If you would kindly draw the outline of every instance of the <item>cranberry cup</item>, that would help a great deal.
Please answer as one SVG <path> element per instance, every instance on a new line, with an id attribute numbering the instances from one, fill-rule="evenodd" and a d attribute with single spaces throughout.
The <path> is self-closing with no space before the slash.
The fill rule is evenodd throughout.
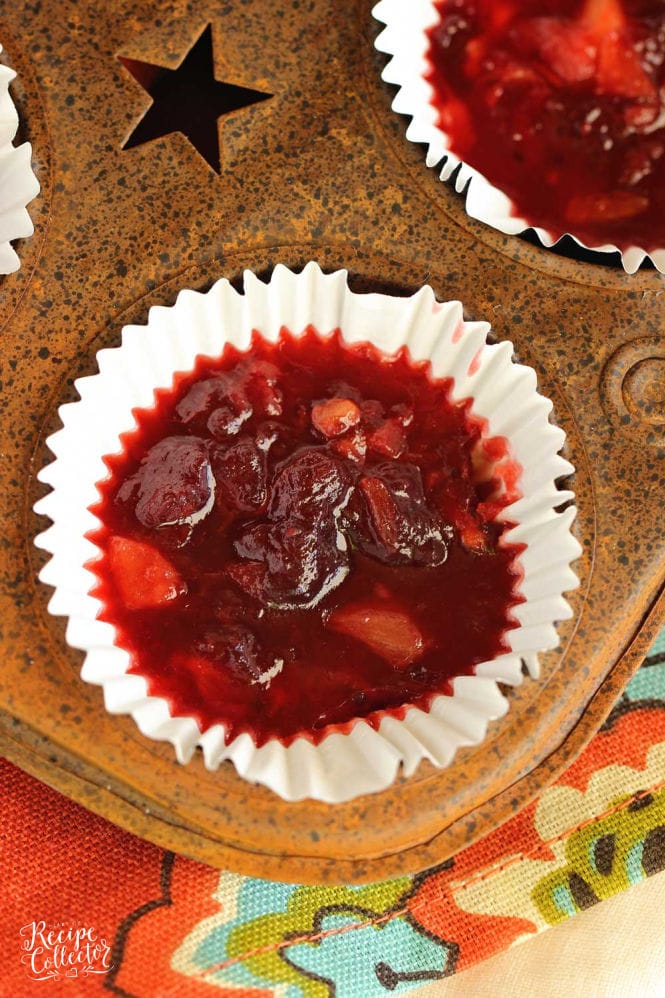
<path id="1" fill-rule="evenodd" d="M 465 50 L 461 40 L 470 30 L 464 5 L 425 0 L 380 0 L 371 13 L 385 27 L 376 40 L 376 49 L 390 56 L 381 78 L 399 88 L 391 107 L 411 119 L 405 138 L 427 147 L 426 164 L 464 195 L 467 215 L 512 236 L 531 230 L 547 249 L 568 235 L 580 248 L 602 254 L 619 254 L 624 271 L 632 275 L 646 259 L 665 274 L 665 251 L 658 236 L 659 213 L 648 194 L 660 201 L 663 142 L 663 105 L 652 55 L 665 28 L 662 21 L 654 29 L 651 17 L 638 16 L 639 36 L 633 43 L 629 31 L 629 3 L 588 1 L 566 5 L 560 17 L 551 17 L 550 5 L 527 4 L 505 28 L 509 35 L 505 51 L 494 52 L 491 41 L 504 33 L 504 22 L 515 16 L 515 6 L 487 2 L 484 15 L 489 25 L 485 36 L 471 34 Z M 463 74 L 459 95 L 436 93 L 439 72 L 449 81 Z M 509 107 L 498 116 L 495 103 L 504 100 L 516 104 L 514 122 Z M 432 53 L 448 61 L 450 69 L 433 70 Z M 485 91 L 474 93 L 474 73 L 484 73 Z M 458 141 L 467 142 L 475 166 L 463 159 Z M 551 129 L 547 147 L 541 137 L 543 127 Z M 549 187 L 549 174 L 566 178 Z M 530 205 L 529 210 L 514 203 L 518 196 Z M 544 150 L 555 142 L 553 160 Z M 481 170 L 503 179 L 490 181 Z M 592 163 L 592 168 L 580 166 L 579 158 Z M 454 139 L 467 132 L 475 138 Z M 566 129 L 565 148 L 559 133 Z M 511 95 L 519 91 L 521 104 Z"/>
<path id="2" fill-rule="evenodd" d="M 565 434 L 550 422 L 551 403 L 537 392 L 536 372 L 513 362 L 511 343 L 488 344 L 488 323 L 464 320 L 460 302 L 439 303 L 428 286 L 408 298 L 350 292 L 345 271 L 325 275 L 313 261 L 297 274 L 278 264 L 266 284 L 246 271 L 242 293 L 222 278 L 206 294 L 183 290 L 172 307 L 151 308 L 146 326 L 124 327 L 121 346 L 97 353 L 99 374 L 75 382 L 81 400 L 59 408 L 63 428 L 48 439 L 55 458 L 38 476 L 52 489 L 34 508 L 54 522 L 35 542 L 52 555 L 39 578 L 56 589 L 48 606 L 52 614 L 68 616 L 67 643 L 85 652 L 81 679 L 102 686 L 107 711 L 132 715 L 141 731 L 150 738 L 172 742 L 179 763 L 187 763 L 199 746 L 206 766 L 212 771 L 229 759 L 244 779 L 264 784 L 285 800 L 313 798 L 333 804 L 387 788 L 400 772 L 409 777 L 424 758 L 440 768 L 449 764 L 460 746 L 480 744 L 490 721 L 504 714 L 510 705 L 497 684 L 519 685 L 526 673 L 538 680 L 538 653 L 557 647 L 556 622 L 571 616 L 563 593 L 578 585 L 570 564 L 581 551 L 570 529 L 575 516 L 573 493 L 558 486 L 574 469 L 560 454 Z M 257 333 L 267 342 L 276 342 L 286 327 L 297 339 L 313 328 L 324 338 L 337 329 L 346 344 L 370 344 L 388 358 L 406 348 L 412 361 L 428 363 L 432 379 L 450 379 L 449 397 L 482 423 L 481 443 L 501 437 L 507 446 L 488 471 L 510 495 L 497 511 L 496 522 L 504 525 L 498 542 L 516 546 L 520 602 L 511 609 L 516 625 L 502 635 L 507 650 L 451 680 L 448 693 L 435 695 L 425 710 L 405 703 L 399 712 L 387 710 L 371 724 L 362 716 L 343 724 L 330 724 L 314 738 L 307 730 L 287 739 L 269 738 L 258 744 L 247 731 L 230 738 L 222 723 L 200 724 L 194 716 L 179 715 L 165 697 L 150 695 L 149 684 L 101 611 L 92 564 L 101 554 L 93 539 L 101 524 L 94 511 L 108 467 L 104 459 L 119 452 L 123 436 L 136 426 L 134 410 L 153 406 L 157 389 L 171 389 L 175 373 L 193 371 L 199 358 L 217 358 L 229 343 L 242 353 L 251 351 Z M 325 433 L 338 431 L 326 423 L 340 415 L 323 406 L 313 413 Z M 198 483 L 201 515 L 205 515 L 208 492 L 201 472 Z M 507 455 L 513 472 L 510 486 L 503 471 Z M 273 678 L 270 668 L 262 673 L 267 684 Z M 189 450 L 185 460 L 197 462 Z"/>

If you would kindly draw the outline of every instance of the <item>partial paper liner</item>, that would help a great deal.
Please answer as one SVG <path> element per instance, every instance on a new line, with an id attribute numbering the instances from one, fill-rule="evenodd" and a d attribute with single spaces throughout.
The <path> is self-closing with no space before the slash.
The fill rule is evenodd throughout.
<path id="1" fill-rule="evenodd" d="M 576 509 L 554 510 L 572 499 L 572 492 L 557 490 L 555 480 L 572 472 L 572 466 L 558 454 L 565 434 L 548 421 L 552 403 L 537 393 L 535 371 L 512 362 L 512 344 L 487 345 L 487 322 L 464 322 L 460 302 L 438 303 L 427 285 L 409 298 L 350 292 L 345 270 L 326 276 L 313 261 L 298 275 L 277 264 L 268 285 L 246 271 L 242 295 L 223 278 L 205 294 L 183 290 L 173 307 L 152 307 L 146 326 L 125 326 L 120 347 L 98 352 L 99 374 L 76 381 L 81 401 L 60 407 L 63 428 L 47 440 L 56 459 L 38 475 L 53 490 L 35 505 L 36 511 L 54 522 L 35 542 L 53 555 L 39 577 L 55 588 L 49 612 L 68 616 L 67 643 L 86 652 L 81 678 L 103 686 L 106 708 L 113 713 L 131 713 L 144 735 L 173 742 L 179 762 L 187 762 L 199 745 L 209 770 L 230 758 L 243 778 L 265 784 L 288 801 L 310 797 L 334 803 L 388 787 L 401 767 L 410 776 L 423 758 L 442 768 L 450 763 L 458 747 L 482 742 L 489 721 L 503 715 L 509 706 L 496 682 L 519 685 L 525 660 L 533 678 L 538 675 L 537 653 L 558 645 L 554 623 L 572 615 L 562 593 L 578 585 L 570 564 L 581 551 L 570 530 Z M 257 749 L 247 733 L 225 745 L 223 726 L 217 724 L 201 734 L 193 717 L 172 717 L 165 699 L 148 696 L 146 680 L 127 673 L 129 654 L 114 645 L 114 627 L 95 618 L 102 604 L 88 593 L 97 580 L 85 566 L 99 551 L 84 535 L 99 524 L 88 508 L 99 499 L 96 484 L 108 475 L 102 456 L 120 451 L 119 436 L 136 426 L 131 409 L 151 406 L 156 387 L 171 387 L 174 372 L 192 370 L 197 355 L 219 356 L 227 342 L 245 351 L 253 329 L 274 342 L 282 326 L 299 335 L 311 324 L 323 335 L 339 327 L 347 342 L 368 341 L 389 355 L 406 343 L 414 360 L 430 360 L 434 377 L 454 377 L 453 400 L 473 399 L 471 413 L 488 420 L 488 435 L 508 437 L 512 457 L 522 466 L 521 499 L 503 511 L 502 520 L 518 524 L 504 535 L 506 541 L 528 545 L 520 557 L 524 602 L 513 610 L 522 625 L 506 634 L 512 652 L 476 666 L 476 675 L 455 678 L 453 696 L 437 695 L 428 712 L 411 707 L 402 721 L 386 715 L 377 731 L 359 719 L 348 734 L 330 733 L 316 746 L 302 736 L 286 748 L 276 739 Z"/>
<path id="2" fill-rule="evenodd" d="M 425 76 L 431 66 L 427 59 L 428 43 L 427 32 L 440 21 L 434 0 L 381 0 L 372 10 L 373 17 L 386 26 L 375 41 L 376 49 L 392 57 L 382 72 L 382 79 L 400 88 L 392 103 L 393 110 L 412 119 L 406 131 L 406 138 L 414 143 L 427 145 L 426 163 L 428 167 L 440 167 L 440 179 L 446 181 L 452 177 L 456 192 L 462 193 L 467 185 L 465 208 L 468 215 L 509 235 L 520 234 L 530 229 L 534 231 L 543 245 L 550 248 L 567 234 L 581 247 L 599 253 L 620 253 L 623 268 L 632 275 L 647 258 L 661 273 L 665 273 L 665 248 L 649 252 L 640 247 L 632 246 L 622 251 L 615 245 L 588 246 L 572 233 L 554 234 L 540 227 L 534 226 L 525 219 L 512 214 L 513 204 L 509 197 L 491 184 L 481 173 L 459 159 L 449 148 L 449 137 L 437 124 L 438 114 L 431 101 L 433 90 Z"/>
<path id="3" fill-rule="evenodd" d="M 39 191 L 39 184 L 32 170 L 31 161 L 31 146 L 28 142 L 16 147 L 12 145 L 18 126 L 18 116 L 9 92 L 9 85 L 17 74 L 6 66 L 0 64 L 0 274 L 9 274 L 19 269 L 20 263 L 18 256 L 10 244 L 11 240 L 28 237 L 33 234 L 33 225 L 26 207 Z"/>

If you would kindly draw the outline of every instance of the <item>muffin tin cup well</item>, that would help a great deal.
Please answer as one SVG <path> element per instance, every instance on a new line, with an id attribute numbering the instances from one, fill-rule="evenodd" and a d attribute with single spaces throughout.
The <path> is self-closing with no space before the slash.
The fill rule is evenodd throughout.
<path id="1" fill-rule="evenodd" d="M 538 674 L 538 653 L 557 646 L 556 622 L 571 616 L 563 593 L 578 584 L 570 565 L 581 549 L 569 530 L 575 515 L 571 492 L 557 489 L 557 480 L 574 470 L 559 454 L 565 434 L 549 422 L 551 403 L 537 393 L 535 371 L 512 361 L 512 344 L 487 344 L 488 323 L 464 321 L 460 302 L 439 303 L 428 286 L 408 298 L 350 292 L 345 270 L 326 275 L 311 261 L 299 275 L 278 264 L 267 284 L 246 270 L 242 294 L 222 278 L 205 294 L 182 290 L 173 308 L 152 307 L 146 326 L 125 326 L 120 347 L 98 352 L 99 374 L 75 382 L 81 400 L 59 408 L 63 428 L 47 440 L 55 459 L 38 477 L 53 488 L 34 508 L 54 522 L 35 542 L 52 556 L 39 577 L 56 588 L 48 610 L 68 617 L 67 643 L 86 652 L 81 678 L 102 687 L 109 712 L 131 714 L 144 735 L 173 743 L 179 762 L 186 763 L 200 746 L 207 767 L 213 770 L 229 759 L 243 778 L 266 785 L 286 801 L 312 798 L 335 804 L 390 786 L 400 767 L 408 777 L 425 758 L 438 767 L 448 766 L 460 746 L 480 744 L 490 721 L 505 714 L 509 704 L 497 684 L 520 685 L 524 661 L 534 679 Z M 524 602 L 512 610 L 520 625 L 505 636 L 512 652 L 476 666 L 474 675 L 453 679 L 453 696 L 437 695 L 428 711 L 410 707 L 402 720 L 386 715 L 376 731 L 360 718 L 343 732 L 332 727 L 318 745 L 301 736 L 286 746 L 275 738 L 258 749 L 246 733 L 226 744 L 224 727 L 217 723 L 202 733 L 193 717 L 173 716 L 166 699 L 149 695 L 146 679 L 128 672 L 131 656 L 115 644 L 115 628 L 97 619 L 100 602 L 89 594 L 96 579 L 86 566 L 99 552 L 85 535 L 99 523 L 88 508 L 98 499 L 96 484 L 108 474 L 102 457 L 118 451 L 120 435 L 134 427 L 133 408 L 151 406 L 156 388 L 170 387 L 175 372 L 191 370 L 198 355 L 217 357 L 227 342 L 247 351 L 253 330 L 274 341 L 284 326 L 297 335 L 312 325 L 323 335 L 339 328 L 347 342 L 370 342 L 389 356 L 406 344 L 413 359 L 430 361 L 434 378 L 453 378 L 452 400 L 472 399 L 471 414 L 487 421 L 487 436 L 507 438 L 511 456 L 521 468 L 520 499 L 505 507 L 498 517 L 513 525 L 501 539 L 526 545 L 518 558 Z"/>
<path id="2" fill-rule="evenodd" d="M 623 268 L 630 274 L 634 274 L 645 260 L 650 260 L 660 273 L 665 273 L 665 249 L 646 250 L 638 246 L 631 246 L 623 250 L 612 244 L 589 246 L 571 232 L 552 232 L 531 223 L 517 214 L 510 198 L 487 180 L 485 176 L 461 159 L 451 150 L 449 137 L 438 124 L 438 114 L 432 102 L 432 88 L 426 77 L 429 67 L 427 59 L 428 31 L 437 24 L 439 17 L 435 0 L 413 0 L 408 5 L 399 0 L 382 0 L 372 9 L 373 16 L 385 27 L 376 40 L 376 49 L 391 57 L 381 75 L 385 81 L 400 88 L 391 105 L 394 111 L 411 119 L 405 135 L 412 143 L 427 145 L 426 166 L 438 169 L 441 181 L 451 181 L 458 194 L 465 194 L 465 210 L 468 215 L 508 235 L 519 235 L 532 230 L 543 246 L 549 249 L 567 236 L 580 248 L 602 254 L 619 254 Z"/>

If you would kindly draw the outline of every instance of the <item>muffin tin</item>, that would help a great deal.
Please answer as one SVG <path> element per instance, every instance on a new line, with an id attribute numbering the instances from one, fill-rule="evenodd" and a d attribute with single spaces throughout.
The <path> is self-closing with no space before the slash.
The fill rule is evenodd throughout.
<path id="1" fill-rule="evenodd" d="M 372 48 L 379 29 L 368 2 L 317 0 L 309 7 L 268 7 L 260 1 L 208 5 L 203 15 L 184 5 L 119 2 L 78 5 L 75 21 L 60 17 L 54 0 L 36 10 L 18 7 L 2 11 L 0 39 L 22 83 L 16 93 L 43 192 L 34 204 L 35 237 L 21 250 L 22 270 L 0 281 L 0 318 L 5 362 L 1 464 L 4 537 L 0 552 L 0 595 L 4 664 L 0 687 L 0 748 L 7 757 L 102 815 L 150 840 L 220 867 L 283 880 L 361 882 L 431 867 L 497 825 L 544 788 L 594 734 L 664 618 L 665 543 L 661 523 L 665 468 L 665 353 L 663 277 L 650 270 L 629 277 L 620 270 L 561 257 L 470 220 L 459 197 L 424 166 L 424 152 L 406 141 L 403 122 L 389 109 L 395 92 L 379 78 L 386 59 Z M 278 260 L 296 270 L 314 258 L 325 271 L 348 268 L 351 289 L 407 294 L 427 282 L 440 300 L 459 298 L 469 319 L 488 319 L 496 339 L 514 342 L 517 359 L 536 368 L 540 391 L 554 401 L 553 420 L 567 432 L 566 456 L 575 467 L 576 533 L 584 552 L 574 566 L 582 585 L 569 597 L 574 617 L 560 626 L 561 647 L 542 657 L 542 679 L 509 692 L 510 712 L 494 725 L 482 747 L 463 749 L 443 773 L 426 764 L 384 792 L 341 805 L 281 802 L 266 788 L 247 786 L 229 765 L 209 774 L 198 757 L 185 769 L 173 762 L 170 747 L 145 740 L 129 718 L 112 718 L 103 711 L 100 692 L 80 682 L 81 655 L 65 646 L 63 621 L 47 615 L 48 589 L 35 579 L 44 559 L 32 541 L 49 523 L 31 512 L 44 490 L 35 475 L 50 459 L 44 440 L 59 427 L 57 407 L 76 398 L 71 382 L 94 371 L 95 351 L 118 344 L 122 325 L 145 322 L 150 305 L 171 305 L 182 286 L 205 290 L 222 274 L 237 284 L 245 267 L 266 276 Z M 211 22 L 217 78 L 275 96 L 220 118 L 221 168 L 217 176 L 183 136 L 175 133 L 134 148 L 121 148 L 151 101 L 117 56 L 174 67 Z"/>

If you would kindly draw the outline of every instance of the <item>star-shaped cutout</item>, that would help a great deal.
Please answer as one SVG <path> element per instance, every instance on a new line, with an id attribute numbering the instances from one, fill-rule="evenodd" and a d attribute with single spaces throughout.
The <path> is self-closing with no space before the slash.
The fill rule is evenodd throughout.
<path id="1" fill-rule="evenodd" d="M 220 174 L 220 153 L 217 121 L 220 116 L 267 99 L 274 95 L 215 80 L 211 26 L 208 25 L 185 56 L 179 67 L 175 70 L 125 57 L 118 57 L 127 70 L 153 98 L 153 102 L 122 148 L 128 149 L 175 132 L 182 132 L 216 173 Z"/>

